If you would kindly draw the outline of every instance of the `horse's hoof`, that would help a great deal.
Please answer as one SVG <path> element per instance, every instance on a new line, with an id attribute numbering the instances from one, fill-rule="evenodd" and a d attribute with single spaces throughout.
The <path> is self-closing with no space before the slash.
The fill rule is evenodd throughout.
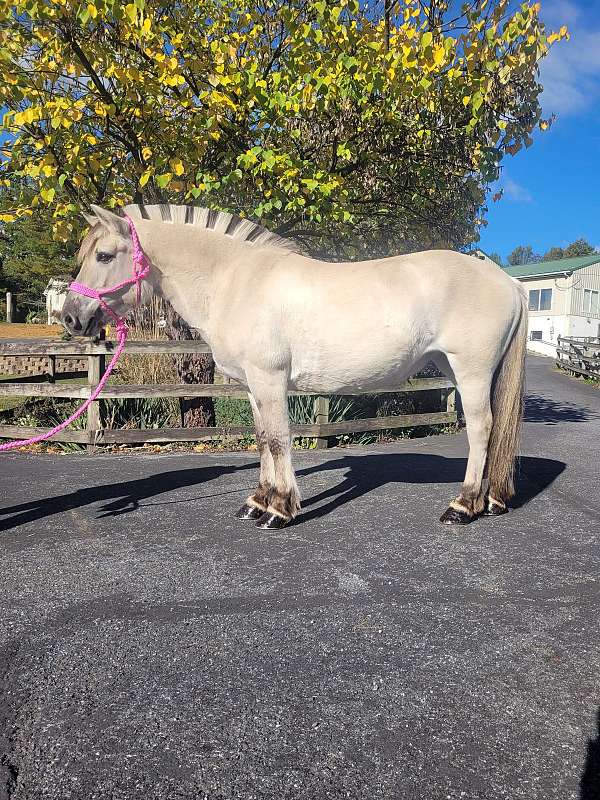
<path id="1" fill-rule="evenodd" d="M 488 501 L 488 503 L 480 516 L 493 517 L 500 516 L 509 512 L 506 506 L 491 502 Z"/>
<path id="2" fill-rule="evenodd" d="M 465 512 L 450 506 L 440 518 L 440 522 L 450 525 L 465 525 L 470 523 L 473 521 L 474 517 Z"/>
<path id="3" fill-rule="evenodd" d="M 256 524 L 256 528 L 267 529 L 281 529 L 287 526 L 290 520 L 277 514 L 267 511 L 261 515 Z"/>
<path id="4" fill-rule="evenodd" d="M 258 520 L 264 513 L 261 509 L 255 506 L 246 503 L 235 513 L 235 517 L 242 520 Z"/>

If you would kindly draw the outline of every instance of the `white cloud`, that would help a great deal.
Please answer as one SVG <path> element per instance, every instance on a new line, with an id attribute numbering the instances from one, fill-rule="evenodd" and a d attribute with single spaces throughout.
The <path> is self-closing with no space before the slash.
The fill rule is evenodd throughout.
<path id="1" fill-rule="evenodd" d="M 544 87 L 541 102 L 544 114 L 574 115 L 591 109 L 600 98 L 600 16 L 588 7 L 587 12 L 570 0 L 551 0 L 543 5 L 542 16 L 548 27 L 555 30 L 566 24 L 571 35 L 570 40 L 554 44 L 547 58 L 541 62 L 541 82 Z"/>
<path id="2" fill-rule="evenodd" d="M 530 192 L 507 175 L 504 173 L 499 182 L 499 186 L 504 192 L 504 197 L 517 203 L 523 203 L 528 204 L 533 202 L 533 198 Z"/>

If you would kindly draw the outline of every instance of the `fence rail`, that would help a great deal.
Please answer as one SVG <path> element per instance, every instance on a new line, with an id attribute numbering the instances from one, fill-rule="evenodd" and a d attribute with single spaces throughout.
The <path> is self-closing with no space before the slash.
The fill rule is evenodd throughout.
<path id="1" fill-rule="evenodd" d="M 100 405 L 101 399 L 224 397 L 247 399 L 247 393 L 241 385 L 235 384 L 147 384 L 131 385 L 109 384 L 103 390 L 99 400 L 92 403 L 87 415 L 86 430 L 65 430 L 53 438 L 58 441 L 85 444 L 92 447 L 102 444 L 162 443 L 204 440 L 227 436 L 241 436 L 255 432 L 252 426 L 139 429 L 105 429 L 101 427 Z M 26 339 L 22 340 L 0 340 L 0 355 L 49 357 L 51 366 L 45 381 L 33 381 L 29 378 L 0 380 L 0 397 L 46 397 L 84 400 L 89 397 L 100 380 L 106 360 L 114 351 L 115 343 L 111 341 Z M 309 392 L 289 392 L 293 395 L 306 395 L 314 397 L 315 423 L 292 426 L 292 434 L 297 437 L 316 438 L 318 447 L 326 447 L 328 437 L 360 432 L 455 423 L 457 419 L 454 386 L 445 379 L 420 377 L 398 386 L 380 387 L 345 393 L 357 395 L 440 390 L 440 410 L 432 413 L 407 414 L 333 422 L 329 422 L 329 396 Z M 211 353 L 207 343 L 194 340 L 170 341 L 129 341 L 125 347 L 125 354 L 136 355 Z M 88 356 L 87 383 L 56 384 L 56 379 L 64 376 L 55 373 L 53 366 L 56 356 Z M 4 424 L 0 426 L 0 438 L 26 438 L 42 433 L 47 429 Z"/>
<path id="2" fill-rule="evenodd" d="M 557 358 L 556 363 L 559 367 L 575 374 L 597 379 L 600 379 L 600 337 L 563 337 L 559 336 L 557 346 Z"/>

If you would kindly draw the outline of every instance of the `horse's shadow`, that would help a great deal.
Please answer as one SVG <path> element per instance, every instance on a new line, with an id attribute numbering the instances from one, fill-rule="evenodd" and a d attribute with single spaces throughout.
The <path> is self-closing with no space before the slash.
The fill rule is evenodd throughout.
<path id="1" fill-rule="evenodd" d="M 357 499 L 380 487 L 389 484 L 459 484 L 464 480 L 467 458 L 450 458 L 432 454 L 412 453 L 395 454 L 350 455 L 297 471 L 299 476 L 341 469 L 346 470 L 343 479 L 338 483 L 303 501 L 304 510 L 298 521 L 303 522 L 324 516 L 340 506 Z M 520 458 L 516 483 L 517 493 L 508 505 L 515 509 L 524 505 L 547 488 L 566 468 L 565 463 L 555 460 L 529 456 Z M 441 498 L 442 505 L 451 498 Z"/>
<path id="2" fill-rule="evenodd" d="M 61 495 L 43 498 L 1 509 L 0 531 L 7 530 L 57 514 L 97 503 L 102 503 L 96 518 L 113 517 L 134 511 L 144 506 L 196 502 L 201 503 L 205 499 L 251 491 L 254 487 L 255 474 L 242 485 L 196 497 L 156 500 L 157 496 L 187 487 L 203 485 L 226 475 L 258 470 L 258 463 L 201 466 L 177 470 L 171 470 L 132 480 L 92 486 Z M 420 453 L 374 453 L 363 455 L 346 454 L 339 458 L 329 458 L 316 465 L 299 469 L 297 474 L 299 478 L 336 471 L 343 471 L 343 476 L 326 489 L 305 499 L 303 512 L 297 524 L 325 516 L 335 509 L 389 484 L 409 485 L 414 484 L 458 484 L 463 480 L 467 459 Z M 523 457 L 520 464 L 517 494 L 511 503 L 512 507 L 520 507 L 547 488 L 565 468 L 565 463 L 554 460 L 534 457 Z"/>
<path id="3" fill-rule="evenodd" d="M 240 471 L 257 469 L 257 462 L 237 465 L 207 466 L 167 471 L 132 480 L 92 486 L 61 495 L 43 498 L 1 509 L 0 514 L 6 518 L 0 521 L 0 531 L 5 530 L 60 513 L 104 501 L 96 517 L 100 518 L 117 516 L 137 510 L 142 505 L 144 500 L 183 488 L 205 484 L 222 476 Z M 245 487 L 241 486 L 230 492 L 236 493 L 245 489 L 250 492 L 254 487 L 250 482 Z M 179 502 L 192 502 L 200 497 L 176 501 L 165 501 L 165 504 Z M 162 505 L 161 501 L 147 505 Z"/>

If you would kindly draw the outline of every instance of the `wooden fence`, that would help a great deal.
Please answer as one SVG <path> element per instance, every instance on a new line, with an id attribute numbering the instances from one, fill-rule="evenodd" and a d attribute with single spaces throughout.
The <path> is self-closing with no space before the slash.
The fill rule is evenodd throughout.
<path id="1" fill-rule="evenodd" d="M 563 337 L 559 336 L 557 347 L 557 366 L 575 374 L 597 379 L 600 379 L 600 337 Z"/>
<path id="2" fill-rule="evenodd" d="M 26 339 L 22 340 L 0 340 L 0 355 L 23 356 L 40 355 L 49 358 L 50 370 L 37 381 L 31 378 L 0 380 L 0 396 L 41 397 L 84 399 L 89 397 L 104 371 L 106 360 L 114 350 L 114 342 L 109 341 Z M 292 426 L 293 436 L 316 438 L 318 447 L 327 447 L 328 437 L 360 432 L 455 423 L 457 419 L 455 404 L 455 387 L 443 378 L 416 378 L 403 385 L 372 391 L 364 390 L 353 394 L 377 394 L 407 391 L 440 390 L 440 410 L 432 413 L 410 414 L 329 422 L 329 397 L 305 392 L 291 392 L 297 395 L 310 395 L 314 397 L 315 423 Z M 204 440 L 227 436 L 240 436 L 255 432 L 250 426 L 143 429 L 105 429 L 101 428 L 100 401 L 95 401 L 88 410 L 85 430 L 68 429 L 54 436 L 57 441 L 80 443 L 93 447 L 102 444 L 122 444 L 161 443 Z M 102 392 L 101 398 L 156 398 L 227 397 L 247 399 L 247 394 L 239 384 L 156 384 L 130 385 L 108 384 Z M 124 350 L 129 355 L 209 353 L 210 349 L 203 341 L 129 341 Z M 55 363 L 58 356 L 86 356 L 88 361 L 86 383 L 56 383 Z M 0 438 L 27 438 L 46 431 L 42 428 L 1 424 Z"/>

